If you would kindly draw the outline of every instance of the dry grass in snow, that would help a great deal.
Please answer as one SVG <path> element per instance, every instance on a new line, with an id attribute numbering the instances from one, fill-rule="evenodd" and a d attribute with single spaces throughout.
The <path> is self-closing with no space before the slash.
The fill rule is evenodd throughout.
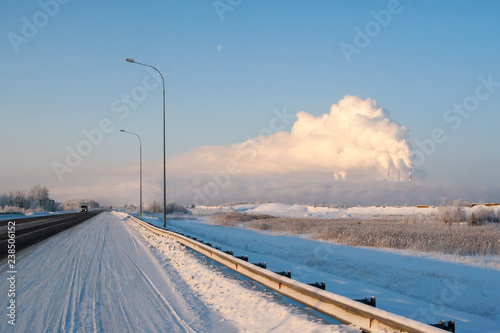
<path id="1" fill-rule="evenodd" d="M 375 247 L 433 252 L 449 254 L 484 256 L 495 255 L 500 255 L 500 224 L 493 223 L 472 227 L 465 223 L 449 225 L 440 222 L 439 217 L 433 216 L 421 217 L 416 215 L 401 217 L 394 216 L 378 219 L 331 219 L 276 217 L 266 215 L 262 216 L 235 212 L 211 216 L 210 221 L 215 224 L 233 227 L 238 227 L 259 230 L 305 235 L 311 238 L 334 242 L 342 245 Z"/>

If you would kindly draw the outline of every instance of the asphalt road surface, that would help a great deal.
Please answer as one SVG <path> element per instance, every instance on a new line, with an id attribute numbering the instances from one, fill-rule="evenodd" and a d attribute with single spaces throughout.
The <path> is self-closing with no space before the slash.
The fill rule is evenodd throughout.
<path id="1" fill-rule="evenodd" d="M 9 235 L 8 230 L 15 236 L 15 248 L 16 252 L 26 247 L 41 241 L 62 231 L 79 224 L 90 218 L 95 216 L 103 212 L 103 210 L 98 210 L 85 213 L 78 213 L 58 214 L 25 218 L 24 217 L 0 221 L 0 258 L 7 257 L 7 252 Z"/>

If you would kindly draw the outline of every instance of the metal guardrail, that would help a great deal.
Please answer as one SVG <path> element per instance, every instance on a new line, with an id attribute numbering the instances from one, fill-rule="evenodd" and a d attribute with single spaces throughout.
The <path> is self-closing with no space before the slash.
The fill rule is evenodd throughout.
<path id="1" fill-rule="evenodd" d="M 232 270 L 270 289 L 302 304 L 346 324 L 356 325 L 364 332 L 374 332 L 381 331 L 419 333 L 444 333 L 442 329 L 391 313 L 351 299 L 291 279 L 235 257 L 196 240 L 177 233 L 160 228 L 131 215 L 132 219 L 151 231 L 161 235 L 165 235 L 219 263 Z"/>

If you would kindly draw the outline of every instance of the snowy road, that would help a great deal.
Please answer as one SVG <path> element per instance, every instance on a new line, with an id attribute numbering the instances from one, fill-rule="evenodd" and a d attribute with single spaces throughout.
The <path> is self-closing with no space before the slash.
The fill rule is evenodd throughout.
<path id="1" fill-rule="evenodd" d="M 173 274 L 167 275 L 164 267 L 160 266 L 150 252 L 125 226 L 120 217 L 104 213 L 84 223 L 17 254 L 17 293 L 16 298 L 17 310 L 15 327 L 7 323 L 7 318 L 4 313 L 0 325 L 0 332 L 201 332 L 232 331 L 232 327 L 224 322 L 197 299 L 195 295 L 182 285 L 182 281 Z M 2 266 L 0 294 L 5 305 L 7 296 L 6 267 L 4 258 Z"/>
<path id="2" fill-rule="evenodd" d="M 289 300 L 268 291 L 252 282 L 239 279 L 232 273 L 186 249 L 171 239 L 155 235 L 129 220 L 124 213 L 102 213 L 95 218 L 29 248 L 17 253 L 16 308 L 16 326 L 8 324 L 7 309 L 3 306 L 0 332 L 284 332 L 288 333 L 319 332 L 360 332 L 355 328 L 336 324 L 321 318 L 313 311 L 292 306 Z M 4 306 L 8 304 L 7 264 L 4 258 L 0 275 L 0 298 Z"/>

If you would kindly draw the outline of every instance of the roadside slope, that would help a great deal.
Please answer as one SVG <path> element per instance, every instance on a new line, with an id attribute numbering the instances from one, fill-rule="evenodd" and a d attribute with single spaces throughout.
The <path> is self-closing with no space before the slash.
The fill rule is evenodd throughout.
<path id="1" fill-rule="evenodd" d="M 497 287 L 500 270 L 497 257 L 485 258 L 466 258 L 461 256 L 451 257 L 405 251 L 401 251 L 345 246 L 303 238 L 298 235 L 259 232 L 252 230 L 212 225 L 203 220 L 169 220 L 167 226 L 174 229 L 210 242 L 215 246 L 222 246 L 223 251 L 233 249 L 236 256 L 248 255 L 251 262 L 267 261 L 267 268 L 274 271 L 291 270 L 293 279 L 307 283 L 318 281 L 326 281 L 326 290 L 353 299 L 372 296 L 377 296 L 377 307 L 387 311 L 426 323 L 436 323 L 442 320 L 456 320 L 459 331 L 464 333 L 489 332 L 498 332 L 500 299 L 500 293 Z M 151 222 L 161 225 L 161 221 L 150 218 Z"/>

